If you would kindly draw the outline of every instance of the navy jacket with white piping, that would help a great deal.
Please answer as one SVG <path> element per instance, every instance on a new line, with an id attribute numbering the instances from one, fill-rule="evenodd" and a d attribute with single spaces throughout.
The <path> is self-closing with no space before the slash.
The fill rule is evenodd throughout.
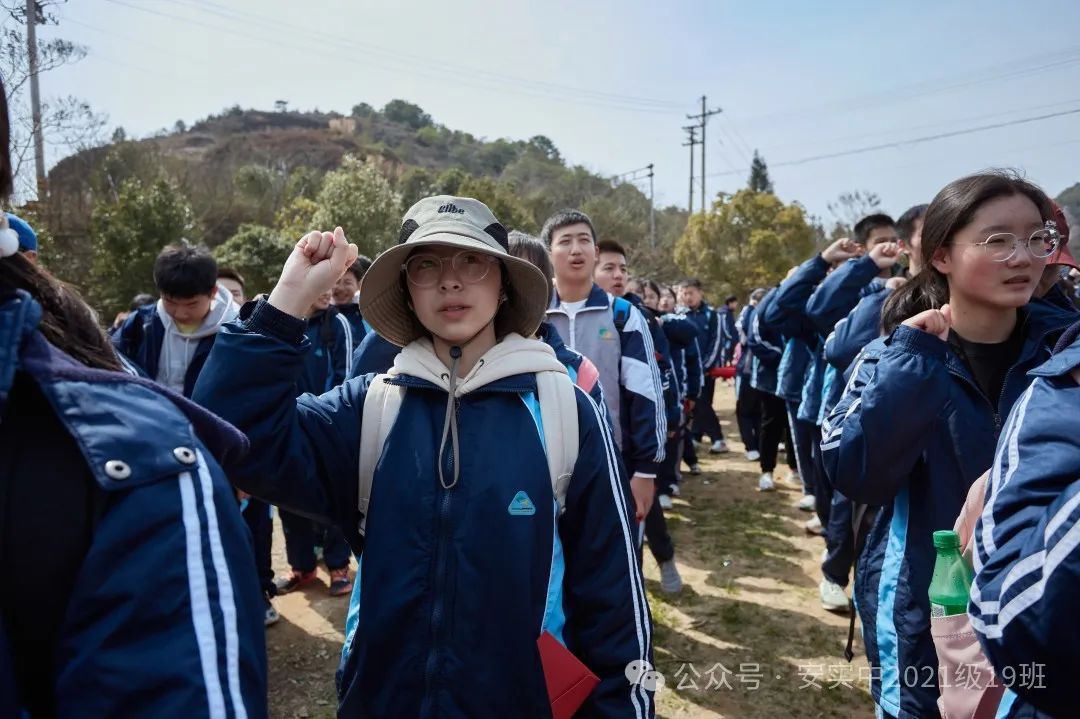
<path id="1" fill-rule="evenodd" d="M 721 359 L 723 338 L 718 314 L 703 300 L 697 308 L 685 308 L 685 316 L 696 324 L 700 334 L 700 345 L 702 366 L 706 372 L 717 365 Z"/>
<path id="2" fill-rule="evenodd" d="M 750 376 L 751 386 L 757 390 L 777 395 L 777 372 L 784 352 L 783 338 L 775 327 L 762 322 L 761 318 L 774 300 L 778 288 L 772 288 L 764 296 L 750 319 L 750 332 L 748 340 L 748 346 L 752 353 L 752 359 Z"/>
<path id="3" fill-rule="evenodd" d="M 681 389 L 681 398 L 695 400 L 700 396 L 703 380 L 703 370 L 700 353 L 700 334 L 696 324 L 684 315 L 669 313 L 658 317 L 671 349 L 672 364 Z"/>
<path id="4" fill-rule="evenodd" d="M 1075 675 L 1077 646 L 1080 642 L 1080 620 L 1076 612 L 1076 599 L 1080 592 L 1080 414 L 1080 388 L 1074 378 L 1080 363 L 1080 341 L 1075 340 L 1080 324 L 1069 331 L 1074 340 L 1029 374 L 1036 379 L 1014 406 L 1001 434 L 986 489 L 984 510 L 974 530 L 974 561 L 976 573 L 968 612 L 986 653 L 1000 677 L 1014 677 L 1010 688 L 1016 695 L 1009 718 L 1036 709 L 1056 718 L 1076 715 Z"/>
<path id="5" fill-rule="evenodd" d="M 598 369 L 611 416 L 615 422 L 615 440 L 627 463 L 627 470 L 632 474 L 656 475 L 658 464 L 664 460 L 667 425 L 661 377 L 657 363 L 651 332 L 642 313 L 627 300 L 615 298 L 594 284 L 585 304 L 572 321 L 561 307 L 561 300 L 556 292 L 546 317 L 570 348 L 588 357 Z M 615 321 L 615 309 L 622 311 L 625 321 L 620 329 Z"/>
<path id="6" fill-rule="evenodd" d="M 938 529 L 951 529 L 964 503 L 969 486 L 990 466 L 1001 420 L 1028 386 L 1027 371 L 1046 360 L 1054 339 L 1076 316 L 1033 302 L 1019 312 L 1024 341 L 1019 360 L 1009 371 L 1002 394 L 993 404 L 981 393 L 969 370 L 947 343 L 932 335 L 904 326 L 868 345 L 854 365 L 844 395 L 823 424 L 821 448 L 825 467 L 832 485 L 854 502 L 882 507 L 857 562 L 854 593 L 863 628 L 864 641 L 870 665 L 881 669 L 871 683 L 871 695 L 884 710 L 903 719 L 937 715 L 936 655 L 929 631 L 929 603 L 927 594 L 935 556 L 931 534 Z"/>
<path id="7" fill-rule="evenodd" d="M 355 344 L 351 323 L 336 307 L 332 306 L 325 310 L 315 313 L 307 319 L 305 333 L 311 346 L 305 357 L 304 372 L 298 384 L 298 394 L 308 392 L 320 394 L 341 383 L 352 374 L 352 366 Z"/>
<path id="8" fill-rule="evenodd" d="M 56 647 L 55 706 L 57 716 L 263 717 L 267 715 L 264 607 L 254 567 L 249 535 L 223 472 L 248 449 L 241 433 L 194 404 L 148 380 L 121 373 L 88 368 L 50 345 L 36 329 L 41 309 L 23 292 L 0 303 L 0 417 L 13 382 L 32 381 L 54 411 L 59 430 L 67 433 L 82 457 L 70 473 L 73 484 L 90 470 L 90 491 L 100 499 Z M 0 625 L 0 717 L 21 717 L 11 642 Z M 55 449 L 58 437 L 43 437 L 43 449 L 29 444 L 4 449 L 6 457 Z M 0 442 L 10 438 L 20 407 L 9 405 Z M 20 478 L 6 473 L 0 481 L 17 485 Z M 14 493 L 4 511 L 18 511 Z M 18 538 L 0 537 L 10 547 Z"/>
<path id="9" fill-rule="evenodd" d="M 763 311 L 759 308 L 757 315 L 760 323 L 767 324 L 785 338 L 783 355 L 778 369 L 777 388 L 776 394 L 787 401 L 800 403 L 800 414 L 805 389 L 809 384 L 819 350 L 818 332 L 809 319 L 806 311 L 807 301 L 818 285 L 825 277 L 829 266 L 818 254 L 800 265 L 796 271 L 782 282 L 772 300 Z M 816 415 L 817 401 L 811 392 L 806 399 L 813 404 L 813 411 Z"/>
<path id="10" fill-rule="evenodd" d="M 196 389 L 196 399 L 244 429 L 253 444 L 247 462 L 232 475 L 237 486 L 295 512 L 339 525 L 362 563 L 358 626 L 342 661 L 339 713 L 345 717 L 491 717 L 547 715 L 548 699 L 535 643 L 542 630 L 549 630 L 602 679 L 580 714 L 599 717 L 653 716 L 653 695 L 627 681 L 624 672 L 628 661 L 651 661 L 650 620 L 637 559 L 628 487 L 600 410 L 582 390 L 576 393 L 580 436 L 578 461 L 568 489 L 565 514 L 558 518 L 538 424 L 530 403 L 537 390 L 532 372 L 515 373 L 519 362 L 543 360 L 543 369 L 562 368 L 547 345 L 512 335 L 491 350 L 458 385 L 455 418 L 461 434 L 456 458 L 451 444 L 439 455 L 448 398 L 432 352 L 413 342 L 432 368 L 398 375 L 392 382 L 406 389 L 398 416 L 376 467 L 364 540 L 358 534 L 357 471 L 362 408 L 371 376 L 353 379 L 321 396 L 291 396 L 306 343 L 301 322 L 262 302 L 237 323 L 225 326 Z M 519 493 L 526 493 L 538 511 L 528 514 L 511 512 Z M 457 468 L 459 483 L 450 490 L 440 487 L 438 465 L 448 479 Z M 405 362 L 406 348 L 394 364 Z"/>
<path id="11" fill-rule="evenodd" d="M 735 345 L 737 341 L 736 319 L 729 306 L 725 305 L 716 311 L 718 331 L 720 338 L 718 355 L 716 365 L 728 365 L 732 364 Z"/>

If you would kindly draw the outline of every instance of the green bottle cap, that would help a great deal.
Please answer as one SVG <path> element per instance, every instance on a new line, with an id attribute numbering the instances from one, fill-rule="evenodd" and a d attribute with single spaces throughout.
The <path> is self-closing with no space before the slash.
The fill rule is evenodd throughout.
<path id="1" fill-rule="evenodd" d="M 935 548 L 940 550 L 951 549 L 959 549 L 960 545 L 960 540 L 957 532 L 950 530 L 941 530 L 933 532 L 933 540 Z"/>

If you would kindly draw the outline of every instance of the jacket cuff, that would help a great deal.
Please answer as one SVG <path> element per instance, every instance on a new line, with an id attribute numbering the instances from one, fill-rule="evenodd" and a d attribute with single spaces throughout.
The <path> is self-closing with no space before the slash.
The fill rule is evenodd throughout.
<path id="1" fill-rule="evenodd" d="M 861 284 L 868 284 L 882 272 L 870 255 L 867 254 L 855 260 L 856 266 L 851 269 L 859 274 L 856 276 L 862 281 Z"/>
<path id="2" fill-rule="evenodd" d="M 832 265 L 823 259 L 822 255 L 819 253 L 808 260 L 804 265 L 811 267 L 819 272 L 824 276 Z"/>
<path id="3" fill-rule="evenodd" d="M 240 315 L 241 324 L 245 330 L 274 338 L 291 345 L 296 346 L 300 345 L 305 336 L 306 322 L 276 308 L 263 298 L 254 303 L 246 303 L 241 310 Z"/>
<path id="4" fill-rule="evenodd" d="M 889 346 L 900 350 L 945 361 L 948 353 L 948 343 L 942 340 L 936 336 L 918 329 L 904 325 L 900 325 L 894 329 L 887 342 Z"/>

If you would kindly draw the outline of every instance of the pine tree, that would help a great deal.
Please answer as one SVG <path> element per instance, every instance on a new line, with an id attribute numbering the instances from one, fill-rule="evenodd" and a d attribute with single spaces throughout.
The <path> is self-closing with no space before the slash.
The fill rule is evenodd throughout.
<path id="1" fill-rule="evenodd" d="M 756 149 L 752 161 L 748 185 L 749 189 L 756 192 L 774 193 L 773 185 L 768 173 L 768 169 L 766 163 Z"/>

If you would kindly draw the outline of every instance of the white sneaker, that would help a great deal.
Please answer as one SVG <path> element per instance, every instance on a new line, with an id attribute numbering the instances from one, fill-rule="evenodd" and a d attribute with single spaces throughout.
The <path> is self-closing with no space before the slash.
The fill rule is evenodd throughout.
<path id="1" fill-rule="evenodd" d="M 823 536 L 824 534 L 824 529 L 819 518 L 815 515 L 803 525 L 805 530 L 808 534 Z"/>
<path id="2" fill-rule="evenodd" d="M 669 510 L 673 508 L 673 504 L 672 499 L 669 495 L 665 494 L 658 495 L 658 502 L 660 507 L 664 510 Z"/>
<path id="3" fill-rule="evenodd" d="M 812 512 L 816 510 L 816 498 L 812 495 L 804 495 L 796 507 L 803 511 Z"/>
<path id="4" fill-rule="evenodd" d="M 674 559 L 665 562 L 660 565 L 661 575 L 661 588 L 665 593 L 672 594 L 679 593 L 683 587 L 683 581 L 679 573 Z"/>
<path id="5" fill-rule="evenodd" d="M 803 482 L 800 473 L 796 470 L 791 470 L 787 476 L 786 480 L 789 485 L 803 490 Z"/>
<path id="6" fill-rule="evenodd" d="M 671 496 L 678 497 L 676 496 L 681 496 L 681 490 L 678 483 L 676 483 L 671 486 L 670 490 Z"/>
<path id="7" fill-rule="evenodd" d="M 721 439 L 715 441 L 710 448 L 709 451 L 712 454 L 722 454 L 727 453 L 730 451 L 728 446 L 725 440 Z"/>
<path id="8" fill-rule="evenodd" d="M 760 461 L 760 453 L 756 450 L 752 450 L 747 452 L 745 456 L 748 461 Z"/>
<path id="9" fill-rule="evenodd" d="M 822 607 L 828 611 L 839 612 L 848 612 L 850 608 L 849 600 L 843 588 L 826 578 L 823 578 L 820 585 L 820 596 Z"/>
<path id="10" fill-rule="evenodd" d="M 760 492 L 775 491 L 775 485 L 773 479 L 772 473 L 767 472 L 760 475 L 758 488 Z"/>

